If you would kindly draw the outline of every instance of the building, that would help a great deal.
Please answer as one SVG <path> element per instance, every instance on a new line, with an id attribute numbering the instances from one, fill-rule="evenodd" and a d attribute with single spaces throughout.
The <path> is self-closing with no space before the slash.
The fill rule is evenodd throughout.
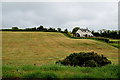
<path id="1" fill-rule="evenodd" d="M 80 29 L 82 28 L 78 29 L 78 30 L 74 35 L 74 37 L 93 37 L 93 35 L 89 29 L 88 28 L 86 29 Z"/>

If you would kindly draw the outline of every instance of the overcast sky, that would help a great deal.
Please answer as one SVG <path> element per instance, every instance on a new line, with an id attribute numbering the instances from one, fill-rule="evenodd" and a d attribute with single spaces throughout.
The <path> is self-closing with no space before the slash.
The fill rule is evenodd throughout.
<path id="1" fill-rule="evenodd" d="M 98 30 L 102 29 L 117 30 L 118 28 L 118 4 L 114 2 L 5 2 L 3 3 L 2 4 L 2 23 L 3 21 L 2 27 L 5 28 L 10 28 L 14 26 L 16 26 L 20 28 L 35 27 L 42 25 L 46 27 L 52 27 L 57 28 L 59 27 L 63 29 L 68 28 L 66 29 L 71 30 L 75 27 L 88 28 L 91 30 Z"/>

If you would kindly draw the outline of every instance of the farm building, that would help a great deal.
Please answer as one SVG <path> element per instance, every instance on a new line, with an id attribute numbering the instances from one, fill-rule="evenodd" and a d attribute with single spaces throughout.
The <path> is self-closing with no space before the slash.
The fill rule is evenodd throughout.
<path id="1" fill-rule="evenodd" d="M 86 29 L 80 29 L 82 28 L 78 29 L 76 33 L 75 32 L 74 37 L 93 37 L 93 35 L 89 29 L 88 28 Z"/>

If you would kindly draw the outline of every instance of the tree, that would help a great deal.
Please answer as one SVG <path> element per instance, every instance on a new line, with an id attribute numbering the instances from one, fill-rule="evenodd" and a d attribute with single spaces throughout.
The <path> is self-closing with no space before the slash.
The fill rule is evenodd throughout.
<path id="1" fill-rule="evenodd" d="M 97 37 L 101 36 L 100 35 L 99 32 L 92 31 L 92 34 Z"/>
<path id="2" fill-rule="evenodd" d="M 111 30 L 101 29 L 103 30 L 99 30 L 100 36 L 102 37 L 106 37 L 116 39 L 120 39 L 120 35 L 118 33 L 120 32 L 116 30 L 109 31 Z M 96 33 L 93 34 L 96 35 Z"/>
<path id="3" fill-rule="evenodd" d="M 31 31 L 36 31 L 36 27 L 35 27 L 31 29 L 33 30 Z"/>
<path id="4" fill-rule="evenodd" d="M 58 31 L 54 28 L 51 28 L 51 27 L 46 31 L 51 32 L 56 32 Z"/>
<path id="5" fill-rule="evenodd" d="M 37 28 L 38 31 L 42 31 L 44 28 L 45 27 L 41 26 Z"/>
<path id="6" fill-rule="evenodd" d="M 65 28 L 64 33 L 68 33 L 68 30 L 66 29 Z"/>
<path id="7" fill-rule="evenodd" d="M 74 29 L 73 27 L 72 34 L 75 34 L 76 33 L 79 28 L 80 30 L 80 27 L 75 27 Z"/>
<path id="8" fill-rule="evenodd" d="M 50 27 L 48 30 L 48 32 L 53 32 L 54 30 L 54 29 Z"/>
<path id="9" fill-rule="evenodd" d="M 18 30 L 20 28 L 16 27 L 12 27 L 12 30 Z"/>
<path id="10" fill-rule="evenodd" d="M 48 31 L 47 28 L 43 28 L 43 30 L 41 31 L 47 32 Z"/>
<path id="11" fill-rule="evenodd" d="M 57 28 L 57 31 L 60 32 L 61 32 L 61 28 Z"/>

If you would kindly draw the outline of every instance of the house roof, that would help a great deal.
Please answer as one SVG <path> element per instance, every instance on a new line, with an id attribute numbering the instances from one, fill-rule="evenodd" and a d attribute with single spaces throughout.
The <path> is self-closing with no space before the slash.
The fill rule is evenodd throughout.
<path id="1" fill-rule="evenodd" d="M 87 28 L 88 29 L 84 29 L 80 28 L 79 30 L 87 32 L 85 31 L 89 31 L 89 32 L 91 31 Z"/>

